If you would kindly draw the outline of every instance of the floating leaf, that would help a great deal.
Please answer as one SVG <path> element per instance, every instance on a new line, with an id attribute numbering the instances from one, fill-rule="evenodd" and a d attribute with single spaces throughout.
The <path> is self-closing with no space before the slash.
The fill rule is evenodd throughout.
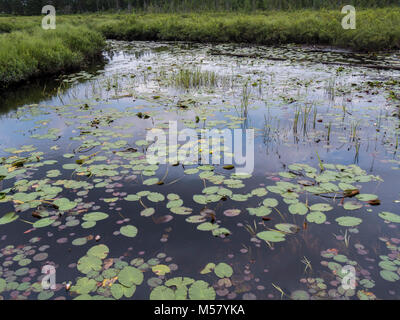
<path id="1" fill-rule="evenodd" d="M 264 232 L 257 233 L 257 237 L 263 240 L 270 242 L 278 242 L 285 241 L 285 234 L 281 232 L 275 231 L 262 231 Z"/>
<path id="2" fill-rule="evenodd" d="M 85 256 L 79 259 L 77 266 L 77 269 L 81 272 L 85 274 L 87 274 L 92 271 L 100 271 L 102 267 L 102 260 L 95 256 L 89 255 L 90 256 Z"/>
<path id="3" fill-rule="evenodd" d="M 278 201 L 276 199 L 272 198 L 267 198 L 263 201 L 263 205 L 266 207 L 276 207 L 278 205 Z"/>
<path id="4" fill-rule="evenodd" d="M 94 256 L 100 259 L 105 259 L 107 256 L 109 252 L 109 248 L 105 245 L 101 244 L 93 247 L 88 250 L 87 255 L 92 256 Z"/>
<path id="5" fill-rule="evenodd" d="M 159 179 L 157 178 L 149 178 L 151 179 L 144 180 L 143 183 L 145 185 L 154 185 L 158 183 L 159 181 Z"/>
<path id="6" fill-rule="evenodd" d="M 300 227 L 294 224 L 286 223 L 275 224 L 275 228 L 286 233 L 292 234 L 296 233 L 300 231 Z"/>
<path id="7" fill-rule="evenodd" d="M 174 300 L 175 298 L 175 294 L 173 290 L 172 289 L 165 286 L 158 286 L 152 290 L 150 296 L 150 300 Z"/>
<path id="8" fill-rule="evenodd" d="M 347 227 L 353 227 L 358 225 L 361 224 L 362 220 L 362 219 L 354 217 L 340 217 L 335 219 L 338 223 L 339 225 Z"/>
<path id="9" fill-rule="evenodd" d="M 348 201 L 344 203 L 343 208 L 347 210 L 355 210 L 359 209 L 363 207 L 363 205 L 352 201 Z"/>
<path id="10" fill-rule="evenodd" d="M 87 294 L 95 290 L 97 285 L 97 283 L 94 279 L 90 279 L 86 277 L 84 277 L 79 279 L 78 280 L 76 284 L 76 285 L 71 287 L 71 291 L 75 292 L 79 294 Z"/>
<path id="11" fill-rule="evenodd" d="M 195 195 L 194 194 L 193 199 L 196 203 L 203 204 L 207 204 L 207 198 L 205 196 L 201 195 Z"/>
<path id="12" fill-rule="evenodd" d="M 111 293 L 115 299 L 119 300 L 120 299 L 121 299 L 124 293 L 124 287 L 122 285 L 118 284 L 113 284 L 111 287 Z"/>
<path id="13" fill-rule="evenodd" d="M 233 269 L 228 264 L 224 263 L 220 263 L 215 267 L 214 271 L 216 275 L 220 278 L 227 278 L 231 277 L 233 273 Z"/>
<path id="14" fill-rule="evenodd" d="M 168 266 L 159 264 L 159 265 L 154 266 L 152 267 L 152 271 L 156 274 L 160 276 L 160 275 L 162 276 L 166 274 L 171 272 L 170 268 Z"/>
<path id="15" fill-rule="evenodd" d="M 390 212 L 381 212 L 380 214 L 379 212 L 379 217 L 383 218 L 384 220 L 396 223 L 400 223 L 400 215 L 395 214 Z"/>
<path id="16" fill-rule="evenodd" d="M 358 200 L 366 202 L 371 201 L 378 199 L 378 196 L 377 196 L 373 194 L 360 194 L 356 195 L 356 197 Z"/>
<path id="17" fill-rule="evenodd" d="M 393 262 L 389 260 L 384 260 L 379 263 L 379 266 L 383 269 L 390 271 L 397 271 L 398 268 L 396 264 Z"/>
<path id="18" fill-rule="evenodd" d="M 302 290 L 296 290 L 298 291 L 294 291 L 291 295 L 291 299 L 294 300 L 309 300 L 310 298 L 310 296 L 306 291 Z"/>
<path id="19" fill-rule="evenodd" d="M 400 276 L 398 274 L 388 270 L 381 270 L 380 273 L 381 277 L 386 280 L 392 282 L 398 281 L 400 278 Z"/>
<path id="20" fill-rule="evenodd" d="M 201 280 L 194 282 L 191 286 L 189 290 L 189 296 L 191 300 L 214 300 L 216 296 L 215 290 L 206 282 Z"/>
<path id="21" fill-rule="evenodd" d="M 141 216 L 147 217 L 151 216 L 155 213 L 155 209 L 153 208 L 147 208 L 143 210 L 142 210 L 140 214 L 141 214 Z"/>
<path id="22" fill-rule="evenodd" d="M 72 209 L 76 207 L 77 205 L 77 203 L 69 200 L 70 199 L 65 198 L 61 198 L 54 201 L 54 205 L 56 205 L 60 211 L 67 211 Z"/>
<path id="23" fill-rule="evenodd" d="M 308 208 L 307 207 L 304 203 L 299 202 L 295 204 L 291 204 L 288 209 L 291 214 L 295 214 L 304 215 L 308 212 Z"/>
<path id="24" fill-rule="evenodd" d="M 143 281 L 144 277 L 142 272 L 138 269 L 134 267 L 129 266 L 125 266 L 121 271 L 118 276 L 118 281 L 123 285 L 126 287 L 130 287 L 134 285 L 140 285 Z"/>
<path id="25" fill-rule="evenodd" d="M 247 208 L 247 209 L 251 215 L 255 215 L 259 217 L 263 217 L 269 215 L 272 211 L 272 209 L 264 206 L 260 206 L 262 207 L 254 208 Z"/>
<path id="26" fill-rule="evenodd" d="M 210 231 L 218 228 L 218 225 L 210 223 L 211 222 L 205 222 L 197 226 L 197 229 L 203 231 Z"/>
<path id="27" fill-rule="evenodd" d="M 241 210 L 237 209 L 227 209 L 229 210 L 225 210 L 224 213 L 225 216 L 232 217 L 239 215 L 241 212 Z"/>
<path id="28" fill-rule="evenodd" d="M 331 205 L 323 203 L 317 203 L 319 204 L 315 204 L 310 207 L 310 210 L 313 211 L 318 211 L 322 212 L 325 211 L 329 211 L 333 209 L 333 207 Z"/>
<path id="29" fill-rule="evenodd" d="M 213 263 L 208 263 L 205 267 L 200 273 L 203 274 L 207 274 L 213 271 L 216 265 Z"/>
<path id="30" fill-rule="evenodd" d="M 40 219 L 40 220 L 35 222 L 33 225 L 34 228 L 39 228 L 46 227 L 54 223 L 55 221 L 54 219 L 48 218 L 43 218 L 45 219 Z"/>
<path id="31" fill-rule="evenodd" d="M 0 293 L 1 293 L 5 290 L 6 286 L 7 285 L 6 280 L 5 280 L 1 278 L 0 279 Z"/>
<path id="32" fill-rule="evenodd" d="M 137 201 L 141 198 L 137 195 L 129 195 L 124 198 L 126 201 Z"/>
<path id="33" fill-rule="evenodd" d="M 10 223 L 18 219 L 19 218 L 18 215 L 15 214 L 15 212 L 11 212 L 6 214 L 0 218 L 0 225 L 2 225 Z"/>
<path id="34" fill-rule="evenodd" d="M 160 202 L 165 200 L 164 194 L 163 196 L 161 193 L 150 193 L 147 197 L 148 200 L 154 202 Z"/>
<path id="35" fill-rule="evenodd" d="M 127 225 L 120 228 L 120 233 L 125 236 L 127 237 L 131 237 L 132 238 L 136 236 L 138 232 L 138 230 L 135 226 L 131 225 Z"/>
<path id="36" fill-rule="evenodd" d="M 320 224 L 324 223 L 326 220 L 326 216 L 325 214 L 321 212 L 313 211 L 308 214 L 306 218 L 308 222 Z"/>
<path id="37" fill-rule="evenodd" d="M 99 212 L 91 212 L 93 213 L 88 213 L 84 215 L 83 216 L 83 220 L 88 221 L 96 222 L 108 218 L 109 215 L 105 213 Z"/>

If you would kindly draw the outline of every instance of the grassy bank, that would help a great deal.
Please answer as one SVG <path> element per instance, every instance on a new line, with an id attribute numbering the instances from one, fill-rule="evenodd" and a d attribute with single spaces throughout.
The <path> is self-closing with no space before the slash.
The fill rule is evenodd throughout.
<path id="1" fill-rule="evenodd" d="M 82 67 L 92 59 L 98 56 L 104 46 L 104 38 L 99 32 L 91 31 L 86 27 L 76 27 L 65 24 L 59 26 L 54 30 L 45 31 L 38 27 L 22 30 L 0 35 L 0 87 L 4 88 L 12 84 L 26 80 L 32 77 L 57 74 L 71 70 L 78 69 Z"/>
<path id="2" fill-rule="evenodd" d="M 290 43 L 330 45 L 362 51 L 370 51 L 400 49 L 400 9 L 371 9 L 359 11 L 357 15 L 357 28 L 353 30 L 343 30 L 341 23 L 343 16 L 339 11 L 319 11 L 307 10 L 290 12 L 280 11 L 248 15 L 232 13 L 228 15 L 220 14 L 159 14 L 135 16 L 124 16 L 117 20 L 104 22 L 97 25 L 98 29 L 108 38 L 130 40 L 175 40 L 209 42 L 238 42 L 271 45 Z"/>
<path id="3" fill-rule="evenodd" d="M 104 44 L 103 37 L 110 39 L 133 40 L 193 41 L 200 42 L 230 42 L 275 45 L 290 43 L 313 45 L 331 45 L 361 51 L 400 50 L 400 8 L 385 8 L 383 9 L 369 9 L 357 11 L 357 28 L 353 30 L 344 30 L 341 25 L 343 15 L 337 10 L 268 11 L 251 14 L 237 13 L 149 14 L 101 14 L 57 16 L 57 30 L 47 31 L 40 29 L 41 17 L 0 17 L 0 84 L 3 88 L 9 84 L 25 80 L 31 77 L 60 72 L 70 69 L 79 68 L 101 51 Z"/>

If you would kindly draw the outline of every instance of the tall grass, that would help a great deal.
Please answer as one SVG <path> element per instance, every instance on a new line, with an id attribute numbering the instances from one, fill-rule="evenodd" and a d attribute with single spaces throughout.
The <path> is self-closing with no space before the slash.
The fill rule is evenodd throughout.
<path id="1" fill-rule="evenodd" d="M 199 42 L 229 42 L 274 45 L 292 43 L 312 45 L 332 45 L 362 51 L 371 51 L 400 49 L 400 8 L 384 8 L 382 9 L 365 9 L 357 11 L 357 30 L 344 30 L 340 24 L 343 16 L 339 10 L 266 11 L 251 14 L 235 12 L 228 12 L 177 14 L 115 14 L 61 15 L 57 17 L 57 29 L 45 31 L 40 28 L 42 17 L 25 17 L 5 16 L 0 17 L 0 87 L 28 79 L 33 76 L 58 73 L 81 67 L 101 51 L 104 45 L 104 38 L 128 40 L 194 41 Z M 183 79 L 188 77 L 184 74 Z"/>
<path id="2" fill-rule="evenodd" d="M 101 34 L 90 30 L 86 27 L 77 27 L 65 24 L 58 26 L 56 30 L 49 30 L 45 31 L 38 27 L 32 29 L 21 31 L 15 31 L 8 34 L 4 34 L 0 35 L 0 86 L 4 88 L 10 84 L 29 79 L 30 77 L 48 75 L 79 68 L 100 53 L 104 45 L 104 40 Z"/>
<path id="3" fill-rule="evenodd" d="M 180 69 L 177 73 L 172 76 L 172 81 L 177 87 L 187 89 L 195 88 L 197 89 L 201 87 L 214 87 L 218 85 L 218 78 L 216 73 L 211 71 L 202 71 L 199 67 L 194 69 Z"/>

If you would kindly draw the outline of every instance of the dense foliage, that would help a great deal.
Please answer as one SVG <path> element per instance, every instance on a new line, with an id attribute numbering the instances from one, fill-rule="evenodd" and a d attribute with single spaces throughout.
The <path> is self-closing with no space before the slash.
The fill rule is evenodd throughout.
<path id="1" fill-rule="evenodd" d="M 104 39 L 98 32 L 92 31 L 85 27 L 74 27 L 66 24 L 58 27 L 57 30 L 45 31 L 38 27 L 25 31 L 17 31 L 7 34 L 0 35 L 0 87 L 6 87 L 11 84 L 26 80 L 34 76 L 42 76 L 50 74 L 56 74 L 61 72 L 79 68 L 100 53 L 104 45 Z"/>

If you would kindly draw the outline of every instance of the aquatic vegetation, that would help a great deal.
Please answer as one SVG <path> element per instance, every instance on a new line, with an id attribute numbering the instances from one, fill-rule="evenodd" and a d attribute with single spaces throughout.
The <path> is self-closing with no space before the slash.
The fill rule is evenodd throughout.
<path id="1" fill-rule="evenodd" d="M 0 120 L 0 296 L 5 299 L 320 299 L 358 299 L 397 298 L 399 243 L 398 238 L 398 190 L 392 187 L 398 178 L 400 162 L 395 143 L 398 132 L 398 120 L 391 112 L 395 107 L 388 92 L 398 90 L 397 83 L 387 80 L 398 74 L 394 71 L 369 69 L 359 66 L 349 85 L 346 80 L 352 69 L 345 67 L 339 73 L 336 66 L 320 66 L 321 57 L 339 58 L 339 53 L 310 53 L 298 48 L 263 48 L 239 46 L 213 45 L 214 50 L 227 51 L 239 57 L 209 54 L 210 45 L 191 46 L 184 44 L 108 42 L 115 55 L 100 72 L 85 72 L 62 77 L 63 88 L 39 99 L 7 112 Z M 176 119 L 179 128 L 204 129 L 255 128 L 255 171 L 251 174 L 236 174 L 239 164 L 195 162 L 187 166 L 179 156 L 163 163 L 150 163 L 146 157 L 153 145 L 145 136 L 151 129 L 168 130 L 170 119 Z M 217 85 L 211 89 L 179 90 L 168 81 L 177 71 L 178 62 L 202 56 L 202 61 L 193 63 L 189 70 L 212 70 L 217 76 L 229 74 L 232 81 L 228 87 Z M 41 267 L 52 264 L 57 272 L 57 290 L 46 290 L 40 286 Z M 356 268 L 356 287 L 353 291 L 341 288 L 345 265 Z M 197 143 L 213 158 L 233 151 L 224 145 L 206 149 L 199 134 Z M 333 73 L 335 77 L 335 102 L 329 101 L 323 84 Z M 267 55 L 288 58 L 278 62 L 256 55 L 260 51 Z M 165 150 L 165 156 L 170 156 L 186 142 L 180 140 L 178 145 Z M 379 75 L 384 79 L 371 87 L 366 81 Z M 354 144 L 358 141 L 359 162 L 354 162 Z M 294 72 L 292 59 L 298 56 L 303 59 Z M 293 120 L 296 114 L 298 131 L 294 131 Z M 281 282 L 284 268 L 286 283 Z"/>
<path id="2" fill-rule="evenodd" d="M 203 71 L 198 68 L 193 70 L 187 69 L 180 69 L 177 73 L 173 75 L 171 80 L 177 88 L 181 87 L 185 89 L 196 89 L 202 87 L 214 87 L 218 85 L 218 78 L 214 71 Z"/>

